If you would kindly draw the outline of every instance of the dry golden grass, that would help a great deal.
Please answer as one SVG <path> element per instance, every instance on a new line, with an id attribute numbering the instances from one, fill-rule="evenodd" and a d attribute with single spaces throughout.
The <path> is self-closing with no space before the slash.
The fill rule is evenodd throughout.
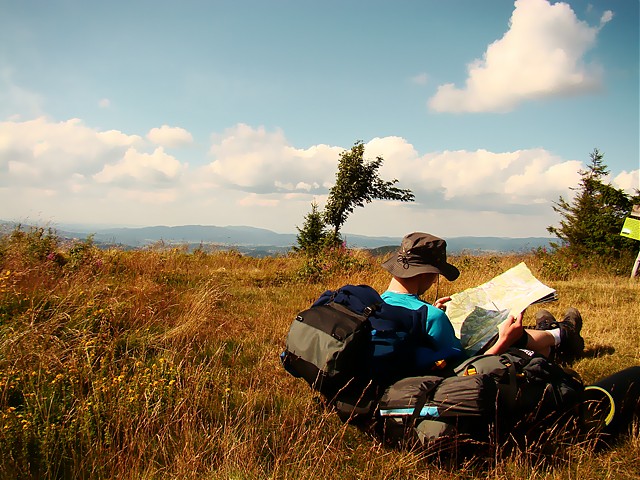
<path id="1" fill-rule="evenodd" d="M 322 408 L 305 383 L 286 374 L 278 359 L 292 318 L 325 291 L 349 283 L 366 283 L 382 292 L 389 281 L 378 260 L 360 252 L 347 252 L 339 265 L 325 265 L 318 281 L 310 281 L 302 257 L 248 258 L 234 252 L 188 253 L 183 249 L 152 249 L 141 251 L 97 250 L 88 243 L 74 250 L 35 234 L 3 238 L 0 244 L 0 438 L 0 478 L 106 478 L 309 479 L 342 478 L 393 479 L 638 478 L 639 436 L 637 431 L 611 449 L 596 451 L 591 444 L 567 445 L 564 456 L 544 462 L 536 455 L 521 454 L 450 464 L 424 452 L 388 449 Z M 459 281 L 440 283 L 440 296 L 479 284 L 524 260 L 539 278 L 558 290 L 560 300 L 548 308 L 559 316 L 570 305 L 583 312 L 587 355 L 572 366 L 589 382 L 640 362 L 640 284 L 625 277 L 584 274 L 564 281 L 547 280 L 536 256 L 523 256 L 459 256 L 451 260 L 464 271 Z"/>

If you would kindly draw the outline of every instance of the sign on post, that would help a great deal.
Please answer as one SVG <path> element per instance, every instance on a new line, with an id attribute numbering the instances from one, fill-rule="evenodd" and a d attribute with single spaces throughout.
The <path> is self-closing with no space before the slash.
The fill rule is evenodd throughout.
<path id="1" fill-rule="evenodd" d="M 634 205 L 631 213 L 625 220 L 620 235 L 623 236 L 640 241 L 640 205 Z M 633 267 L 631 278 L 634 278 L 637 274 L 640 267 L 640 251 Z"/>
<path id="2" fill-rule="evenodd" d="M 640 205 L 634 205 L 631 214 L 626 218 L 622 228 L 620 235 L 640 241 Z"/>

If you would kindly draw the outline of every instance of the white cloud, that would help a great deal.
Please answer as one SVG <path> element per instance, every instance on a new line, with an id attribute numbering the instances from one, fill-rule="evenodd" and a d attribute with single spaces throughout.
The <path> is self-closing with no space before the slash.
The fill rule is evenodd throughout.
<path id="1" fill-rule="evenodd" d="M 584 63 L 584 55 L 594 45 L 599 28 L 612 19 L 612 12 L 606 12 L 602 17 L 600 26 L 592 27 L 577 18 L 568 3 L 550 3 L 546 0 L 516 0 L 509 29 L 502 38 L 489 45 L 482 58 L 468 64 L 468 75 L 464 88 L 457 88 L 452 82 L 439 86 L 437 92 L 428 102 L 430 109 L 440 112 L 508 112 L 525 100 L 561 95 L 569 95 L 598 89 L 601 84 L 601 66 Z"/>
<path id="2" fill-rule="evenodd" d="M 428 199 L 430 209 L 450 209 L 450 202 L 465 202 L 467 210 L 493 209 L 497 211 L 535 203 L 548 203 L 557 199 L 559 195 L 567 196 L 571 192 L 569 187 L 578 185 L 581 162 L 573 160 L 564 160 L 543 149 L 520 150 L 512 152 L 492 152 L 482 149 L 474 151 L 449 151 L 430 153 L 420 156 L 407 141 L 399 137 L 376 138 L 366 145 L 365 153 L 385 158 L 380 173 L 385 180 L 396 178 L 402 188 L 410 188 L 416 196 L 416 200 Z"/>
<path id="3" fill-rule="evenodd" d="M 66 180 L 74 174 L 91 175 L 102 169 L 105 164 L 117 162 L 128 148 L 140 144 L 141 138 L 135 135 L 127 135 L 118 131 L 100 132 L 85 126 L 78 118 L 60 122 L 54 122 L 44 117 L 22 122 L 16 121 L 0 122 L 0 170 L 11 163 L 10 176 L 0 176 L 0 184 L 10 182 L 17 186 L 53 184 Z"/>
<path id="4" fill-rule="evenodd" d="M 600 25 L 603 25 L 607 23 L 613 19 L 613 12 L 609 10 L 608 10 L 603 13 L 603 14 L 600 21 Z"/>
<path id="5" fill-rule="evenodd" d="M 634 170 L 629 172 L 625 171 L 622 172 L 613 178 L 612 183 L 615 186 L 623 190 L 629 194 L 635 194 L 635 190 L 640 190 L 640 170 Z"/>
<path id="6" fill-rule="evenodd" d="M 550 195 L 563 193 L 571 186 L 578 186 L 580 176 L 578 172 L 582 165 L 580 161 L 563 161 L 552 156 L 548 152 L 541 150 L 522 152 L 521 159 L 528 158 L 522 168 L 522 172 L 510 176 L 505 185 L 505 193 L 512 195 L 525 195 L 529 197 L 533 196 L 542 199 L 548 199 Z"/>
<path id="7" fill-rule="evenodd" d="M 121 147 L 133 145 L 137 145 L 142 143 L 142 139 L 136 135 L 131 136 L 123 133 L 117 130 L 110 130 L 102 132 L 97 132 L 96 137 L 106 145 L 114 147 Z"/>
<path id="8" fill-rule="evenodd" d="M 581 165 L 579 161 L 562 159 L 543 149 L 518 150 L 513 152 L 467 151 L 445 151 L 420 155 L 411 144 L 401 137 L 374 138 L 365 145 L 365 157 L 368 161 L 382 155 L 384 161 L 379 173 L 384 180 L 398 179 L 400 188 L 410 188 L 416 195 L 417 200 L 430 199 L 429 208 L 438 209 L 447 208 L 449 202 L 469 202 L 468 210 L 479 208 L 500 210 L 536 203 L 547 203 L 570 193 L 570 187 L 578 184 Z M 223 184 L 230 188 L 261 194 L 272 205 L 273 194 L 288 192 L 312 194 L 326 194 L 334 181 L 338 158 L 342 148 L 322 146 L 301 150 L 289 146 L 281 132 L 268 133 L 264 128 L 254 129 L 246 125 L 239 125 L 216 138 L 212 149 L 217 159 L 206 168 Z M 494 208 L 490 204 L 490 200 L 500 197 L 500 201 Z"/>
<path id="9" fill-rule="evenodd" d="M 247 125 L 239 124 L 214 137 L 210 152 L 213 160 L 204 172 L 221 184 L 242 190 L 265 193 L 283 189 L 288 190 L 301 189 L 309 192 L 309 186 L 322 185 L 333 180 L 339 154 L 344 148 L 316 145 L 307 149 L 300 149 L 290 146 L 281 131 L 269 132 L 263 127 L 253 128 Z"/>
<path id="10" fill-rule="evenodd" d="M 8 161 L 8 173 L 10 177 L 17 178 L 23 177 L 21 178 L 37 177 L 39 174 L 39 170 L 32 165 L 26 163 L 15 161 Z"/>
<path id="11" fill-rule="evenodd" d="M 100 100 L 99 99 L 98 106 L 101 108 L 109 108 L 110 106 L 110 100 L 106 98 L 104 98 Z"/>
<path id="12" fill-rule="evenodd" d="M 45 217 L 67 221 L 90 222 L 100 221 L 117 224 L 226 224 L 259 226 L 286 232 L 301 224 L 314 199 L 322 207 L 333 184 L 339 155 L 346 148 L 325 145 L 297 148 L 289 143 L 282 132 L 240 124 L 212 138 L 211 164 L 193 169 L 181 158 L 168 154 L 163 147 L 150 148 L 142 137 L 117 131 L 96 131 L 75 118 L 61 123 L 41 118 L 27 122 L 0 122 L 0 218 Z M 561 158 L 542 148 L 507 152 L 493 152 L 482 149 L 420 153 L 404 137 L 391 136 L 371 139 L 364 147 L 367 161 L 381 155 L 385 159 L 379 173 L 384 180 L 398 178 L 400 188 L 410 188 L 416 195 L 416 203 L 378 201 L 364 209 L 356 209 L 349 219 L 347 231 L 381 234 L 380 219 L 384 218 L 384 230 L 400 236 L 413 228 L 442 228 L 442 234 L 489 234 L 508 227 L 510 220 L 526 223 L 527 230 L 517 230 L 524 236 L 553 223 L 552 201 L 571 195 L 570 187 L 579 185 L 578 170 L 585 168 L 579 161 Z M 638 170 L 618 174 L 613 181 L 623 189 L 638 184 Z M 481 229 L 470 231 L 465 219 L 479 225 Z"/>
<path id="13" fill-rule="evenodd" d="M 172 183 L 186 167 L 180 163 L 177 159 L 172 156 L 165 153 L 162 147 L 158 147 L 153 153 L 149 154 L 139 152 L 134 149 L 129 149 L 118 163 L 105 165 L 103 169 L 92 177 L 99 183 L 129 183 L 130 181 L 141 182 L 148 185 L 152 185 L 159 187 Z"/>
<path id="14" fill-rule="evenodd" d="M 179 127 L 171 127 L 167 125 L 162 125 L 161 127 L 152 129 L 148 132 L 147 137 L 153 143 L 169 148 L 184 146 L 193 143 L 193 136 L 186 130 Z"/>
<path id="15" fill-rule="evenodd" d="M 297 184 L 289 183 L 283 183 L 279 181 L 274 182 L 275 187 L 279 190 L 290 191 L 296 191 L 301 192 L 299 191 L 309 192 L 313 190 L 319 190 L 321 185 L 316 182 L 311 184 L 304 182 L 298 182 Z"/>

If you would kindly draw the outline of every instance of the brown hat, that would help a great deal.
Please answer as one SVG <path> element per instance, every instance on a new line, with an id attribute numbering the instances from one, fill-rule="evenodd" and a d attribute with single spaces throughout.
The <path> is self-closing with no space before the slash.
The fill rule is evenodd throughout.
<path id="1" fill-rule="evenodd" d="M 446 261 L 446 241 L 442 239 L 426 233 L 419 232 L 415 232 L 405 236 L 402 241 L 400 249 L 396 254 L 381 265 L 394 276 L 400 278 L 409 278 L 424 273 L 436 273 L 441 274 L 450 281 L 457 279 L 460 273 L 457 268 Z"/>

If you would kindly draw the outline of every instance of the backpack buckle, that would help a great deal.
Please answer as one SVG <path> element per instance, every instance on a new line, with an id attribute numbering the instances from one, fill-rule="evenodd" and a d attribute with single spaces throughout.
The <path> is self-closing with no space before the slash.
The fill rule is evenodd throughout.
<path id="1" fill-rule="evenodd" d="M 371 315 L 377 310 L 378 306 L 377 304 L 373 304 L 375 305 L 368 306 L 364 308 L 362 314 L 367 318 Z"/>

